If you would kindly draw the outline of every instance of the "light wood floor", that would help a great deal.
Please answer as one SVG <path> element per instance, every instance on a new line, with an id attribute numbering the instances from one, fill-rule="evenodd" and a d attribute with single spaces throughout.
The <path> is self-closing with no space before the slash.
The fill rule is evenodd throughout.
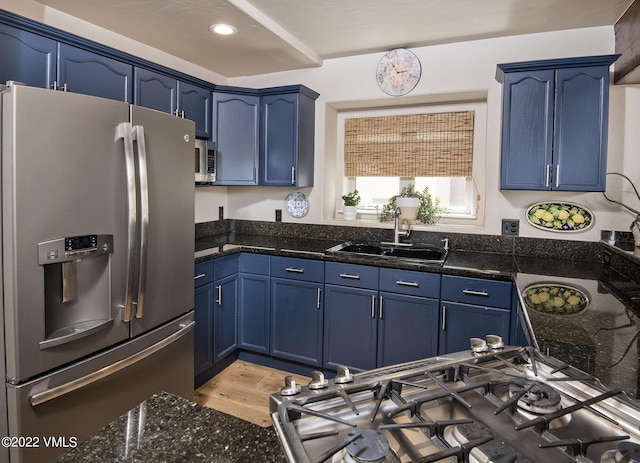
<path id="1" fill-rule="evenodd" d="M 194 396 L 194 401 L 198 403 L 263 427 L 267 427 L 271 425 L 268 403 L 269 395 L 278 391 L 284 386 L 284 376 L 289 375 L 293 376 L 297 384 L 306 385 L 310 378 L 238 360 L 196 390 Z"/>

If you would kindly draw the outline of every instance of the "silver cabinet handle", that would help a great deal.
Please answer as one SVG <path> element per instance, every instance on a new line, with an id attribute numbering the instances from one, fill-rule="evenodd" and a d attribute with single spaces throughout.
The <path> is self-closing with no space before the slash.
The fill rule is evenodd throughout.
<path id="1" fill-rule="evenodd" d="M 441 324 L 442 331 L 445 331 L 446 329 L 446 306 L 443 306 L 442 319 L 442 326 Z"/>
<path id="2" fill-rule="evenodd" d="M 550 185 L 550 181 L 551 165 L 549 164 L 547 164 L 546 168 L 545 187 L 549 187 Z"/>
<path id="3" fill-rule="evenodd" d="M 304 269 L 298 268 L 297 268 L 288 267 L 284 269 L 288 272 L 295 273 L 304 273 Z"/>
<path id="4" fill-rule="evenodd" d="M 480 296 L 487 297 L 489 296 L 489 293 L 485 291 L 481 291 L 464 289 L 462 290 L 463 294 L 468 295 Z"/>
<path id="5" fill-rule="evenodd" d="M 419 287 L 419 284 L 416 282 L 408 282 L 400 280 L 399 280 L 395 282 L 397 283 L 395 284 L 402 286 Z"/>
<path id="6" fill-rule="evenodd" d="M 135 163 L 133 145 L 133 130 L 130 122 L 123 122 L 118 125 L 116 131 L 116 140 L 123 139 L 124 145 L 125 168 L 127 187 L 127 197 L 128 211 L 126 266 L 126 282 L 123 321 L 130 322 L 133 310 L 133 289 L 135 288 L 136 272 L 135 268 L 136 254 L 136 225 L 137 207 Z M 57 83 L 53 83 L 57 88 Z"/>
<path id="7" fill-rule="evenodd" d="M 54 81 L 52 85 L 51 86 L 54 91 L 57 91 L 58 89 L 58 85 L 57 81 Z"/>
<path id="8" fill-rule="evenodd" d="M 375 295 L 372 295 L 371 298 L 371 317 L 374 318 L 375 318 Z"/>
<path id="9" fill-rule="evenodd" d="M 221 305 L 221 295 L 222 297 L 221 288 L 223 286 L 219 285 L 217 287 L 217 291 L 218 295 L 217 300 L 215 302 L 219 305 Z"/>
<path id="10" fill-rule="evenodd" d="M 295 166 L 292 166 L 291 169 L 291 184 L 294 185 L 295 185 Z"/>
<path id="11" fill-rule="evenodd" d="M 197 280 L 206 276 L 205 272 L 194 276 L 194 280 Z"/>
<path id="12" fill-rule="evenodd" d="M 30 395 L 29 400 L 33 407 L 70 393 L 116 373 L 152 355 L 176 341 L 193 330 L 195 322 L 191 321 L 188 325 L 182 326 L 180 330 L 165 338 L 159 342 L 129 357 L 82 377 L 64 384 L 42 392 Z"/>
<path id="13" fill-rule="evenodd" d="M 559 187 L 559 182 L 560 166 L 558 163 L 556 166 L 555 187 Z"/>
<path id="14" fill-rule="evenodd" d="M 383 298 L 381 295 L 379 298 L 380 309 L 379 310 L 379 318 L 382 319 L 383 317 Z"/>
<path id="15" fill-rule="evenodd" d="M 180 117 L 184 119 L 185 115 L 184 110 L 180 111 L 179 109 L 175 109 L 174 114 L 176 117 Z"/>
<path id="16" fill-rule="evenodd" d="M 321 289 L 319 286 L 317 289 L 317 309 L 320 309 L 321 307 Z"/>
<path id="17" fill-rule="evenodd" d="M 148 238 L 149 218 L 149 196 L 146 146 L 143 126 L 138 125 L 133 127 L 133 139 L 136 143 L 138 159 L 138 179 L 140 188 L 139 190 L 140 196 L 139 200 L 140 214 L 140 254 L 138 280 L 138 294 L 137 301 L 136 318 L 142 318 L 144 309 L 148 262 L 148 252 L 149 242 Z"/>
<path id="18" fill-rule="evenodd" d="M 360 276 L 358 275 L 348 274 L 342 273 L 338 275 L 342 278 L 356 280 L 360 280 Z"/>

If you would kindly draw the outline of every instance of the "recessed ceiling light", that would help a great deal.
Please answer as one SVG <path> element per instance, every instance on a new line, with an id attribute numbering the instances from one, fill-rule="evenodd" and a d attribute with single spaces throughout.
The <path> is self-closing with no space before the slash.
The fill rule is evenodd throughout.
<path id="1" fill-rule="evenodd" d="M 213 32 L 217 34 L 224 35 L 232 35 L 237 33 L 237 29 L 231 25 L 219 23 L 220 24 L 213 24 L 209 26 L 209 29 Z"/>

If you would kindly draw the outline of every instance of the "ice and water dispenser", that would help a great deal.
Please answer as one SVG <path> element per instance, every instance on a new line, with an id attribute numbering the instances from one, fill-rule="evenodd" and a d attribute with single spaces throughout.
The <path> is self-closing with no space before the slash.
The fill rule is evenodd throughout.
<path id="1" fill-rule="evenodd" d="M 113 251 L 113 235 L 101 235 L 93 234 L 61 238 L 38 244 L 38 262 L 44 271 L 45 301 L 45 339 L 40 342 L 40 348 L 44 349 L 63 344 L 88 335 L 112 324 L 110 280 L 110 255 Z"/>

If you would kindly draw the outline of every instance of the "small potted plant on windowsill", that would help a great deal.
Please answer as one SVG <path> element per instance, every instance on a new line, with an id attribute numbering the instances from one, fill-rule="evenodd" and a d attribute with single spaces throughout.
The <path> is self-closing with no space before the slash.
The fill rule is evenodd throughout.
<path id="1" fill-rule="evenodd" d="M 357 206 L 361 200 L 357 188 L 352 191 L 342 196 L 343 202 L 343 216 L 345 220 L 355 220 L 357 212 Z"/>
<path id="2" fill-rule="evenodd" d="M 439 218 L 438 214 L 445 213 L 446 209 L 439 206 L 440 201 L 438 197 L 432 197 L 427 187 L 421 192 L 415 190 L 415 185 L 411 183 L 408 187 L 403 187 L 400 194 L 391 197 L 378 216 L 378 220 L 382 222 L 394 220 L 396 207 L 400 207 L 400 220 L 417 220 L 424 224 L 433 224 L 437 222 Z"/>

